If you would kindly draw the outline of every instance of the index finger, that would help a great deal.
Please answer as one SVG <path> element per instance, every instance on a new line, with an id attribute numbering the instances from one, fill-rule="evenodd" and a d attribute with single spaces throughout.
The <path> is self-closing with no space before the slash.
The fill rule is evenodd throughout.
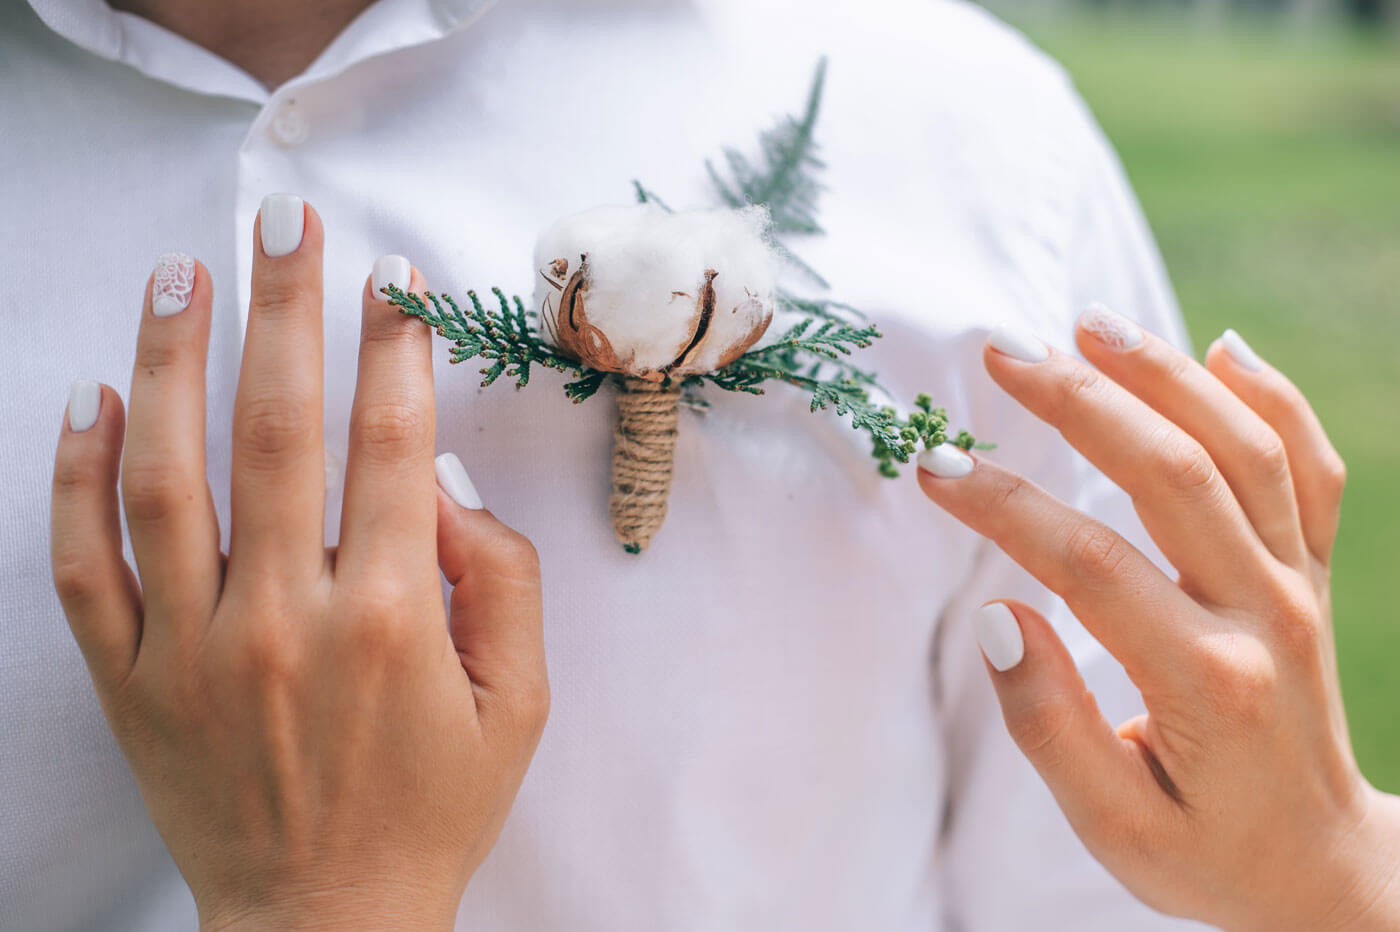
<path id="1" fill-rule="evenodd" d="M 1153 618 L 1194 618 L 1195 603 L 1139 550 L 1107 526 L 1080 513 L 1021 476 L 945 444 L 921 455 L 918 479 L 924 493 L 968 527 L 987 538 L 1065 602 L 1082 624 L 1122 665 L 1140 689 L 1163 678 L 1153 671 L 1190 669 L 1185 647 L 1191 635 L 1177 621 L 1170 627 L 1140 621 Z"/>

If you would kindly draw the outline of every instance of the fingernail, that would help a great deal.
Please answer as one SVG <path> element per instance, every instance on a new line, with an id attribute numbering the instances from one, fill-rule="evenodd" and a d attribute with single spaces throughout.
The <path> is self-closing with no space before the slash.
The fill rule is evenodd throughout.
<path id="1" fill-rule="evenodd" d="M 267 195 L 263 200 L 260 209 L 262 247 L 265 254 L 273 258 L 285 256 L 295 251 L 299 247 L 304 231 L 304 204 L 303 199 L 293 194 L 276 193 Z"/>
<path id="2" fill-rule="evenodd" d="M 194 284 L 195 268 L 193 258 L 181 252 L 168 252 L 161 255 L 157 261 L 152 289 L 152 314 L 157 317 L 169 317 L 185 309 L 190 301 Z"/>
<path id="3" fill-rule="evenodd" d="M 457 456 L 450 452 L 439 455 L 435 460 L 435 470 L 438 483 L 457 504 L 464 508 L 476 510 L 483 507 L 482 501 L 465 469 Z"/>
<path id="4" fill-rule="evenodd" d="M 1239 365 L 1249 371 L 1257 372 L 1263 368 L 1263 360 L 1234 329 L 1226 329 L 1220 339 L 1224 347 L 1233 360 Z"/>
<path id="5" fill-rule="evenodd" d="M 98 382 L 90 380 L 76 380 L 71 384 L 68 414 L 70 427 L 73 432 L 82 432 L 88 430 L 95 424 L 99 414 L 101 403 L 101 387 Z"/>
<path id="6" fill-rule="evenodd" d="M 1141 344 L 1144 338 L 1142 330 L 1125 317 L 1099 303 L 1094 303 L 1080 316 L 1079 327 L 1106 347 L 1118 351 L 1130 349 Z"/>
<path id="7" fill-rule="evenodd" d="M 975 463 L 971 456 L 951 443 L 943 443 L 937 446 L 925 449 L 919 454 L 917 462 L 919 467 L 939 478 L 960 478 L 966 476 L 973 470 Z"/>
<path id="8" fill-rule="evenodd" d="M 411 282 L 412 270 L 409 260 L 401 255 L 390 254 L 382 256 L 374 262 L 372 273 L 372 288 L 373 296 L 376 300 L 387 301 L 388 297 L 382 293 L 381 289 L 391 284 L 406 292 Z"/>
<path id="9" fill-rule="evenodd" d="M 988 342 L 991 347 L 999 352 L 1021 361 L 1033 363 L 1043 361 L 1050 356 L 1048 347 L 1034 335 L 1022 328 L 1011 325 L 997 326 L 989 335 Z"/>
<path id="10" fill-rule="evenodd" d="M 994 602 L 983 606 L 974 613 L 973 622 L 975 636 L 984 655 L 994 668 L 1001 672 L 1013 669 L 1024 657 L 1024 644 L 1022 634 L 1015 616 L 1004 603 Z"/>

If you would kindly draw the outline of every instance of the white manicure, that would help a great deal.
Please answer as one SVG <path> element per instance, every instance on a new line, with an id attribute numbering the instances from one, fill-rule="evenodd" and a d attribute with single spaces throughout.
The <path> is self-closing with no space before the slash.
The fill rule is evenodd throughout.
<path id="1" fill-rule="evenodd" d="M 993 667 L 999 671 L 1004 672 L 1016 666 L 1024 657 L 1024 642 L 1019 625 L 1014 615 L 1004 603 L 996 602 L 982 606 L 974 613 L 973 620 L 974 632 L 981 650 Z"/>
<path id="2" fill-rule="evenodd" d="M 1237 364 L 1249 371 L 1258 372 L 1263 368 L 1263 360 L 1234 329 L 1227 329 L 1220 338 L 1223 345 L 1228 353 Z"/>
<path id="3" fill-rule="evenodd" d="M 458 505 L 464 508 L 476 510 L 483 507 L 482 501 L 465 469 L 457 456 L 452 453 L 444 453 L 435 458 L 435 471 L 438 483 Z"/>
<path id="4" fill-rule="evenodd" d="M 1017 360 L 1033 363 L 1043 361 L 1050 356 L 1048 347 L 1040 340 L 1028 331 L 1013 325 L 1002 325 L 993 330 L 988 337 L 988 343 L 994 349 Z"/>
<path id="5" fill-rule="evenodd" d="M 411 282 L 412 269 L 409 260 L 403 256 L 391 254 L 382 256 L 374 262 L 372 273 L 372 288 L 373 296 L 376 300 L 387 301 L 388 297 L 382 293 L 381 289 L 391 284 L 406 292 Z"/>
<path id="6" fill-rule="evenodd" d="M 152 289 L 152 314 L 157 317 L 171 316 L 189 307 L 194 283 L 195 269 L 193 258 L 181 252 L 168 252 L 161 255 L 157 261 Z"/>
<path id="7" fill-rule="evenodd" d="M 1139 328 L 1125 317 L 1099 303 L 1094 303 L 1081 316 L 1079 324 L 1082 329 L 1108 348 L 1119 351 L 1130 349 L 1143 343 L 1143 333 Z"/>
<path id="8" fill-rule="evenodd" d="M 295 251 L 299 247 L 304 231 L 304 204 L 302 198 L 291 194 L 277 193 L 267 195 L 263 200 L 259 210 L 262 247 L 265 254 L 273 258 L 285 256 Z"/>
<path id="9" fill-rule="evenodd" d="M 91 380 L 76 380 L 71 384 L 68 411 L 70 427 L 73 432 L 82 432 L 91 428 L 96 422 L 100 411 L 101 401 L 101 387 L 99 383 Z"/>
<path id="10" fill-rule="evenodd" d="M 924 449 L 918 456 L 918 466 L 939 478 L 960 478 L 967 475 L 973 470 L 975 463 L 971 456 L 953 444 L 944 443 L 934 447 Z"/>

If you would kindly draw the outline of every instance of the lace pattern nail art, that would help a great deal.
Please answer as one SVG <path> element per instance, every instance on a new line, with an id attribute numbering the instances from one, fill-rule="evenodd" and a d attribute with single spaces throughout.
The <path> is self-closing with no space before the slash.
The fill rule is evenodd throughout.
<path id="1" fill-rule="evenodd" d="M 1111 349 L 1120 351 L 1135 347 L 1144 341 L 1142 331 L 1128 319 L 1098 303 L 1090 306 L 1081 318 L 1080 325 L 1083 330 Z"/>
<path id="2" fill-rule="evenodd" d="M 152 312 L 157 317 L 170 316 L 186 308 L 190 301 L 194 283 L 195 266 L 193 258 L 181 252 L 168 252 L 159 257 L 156 266 L 152 295 Z"/>

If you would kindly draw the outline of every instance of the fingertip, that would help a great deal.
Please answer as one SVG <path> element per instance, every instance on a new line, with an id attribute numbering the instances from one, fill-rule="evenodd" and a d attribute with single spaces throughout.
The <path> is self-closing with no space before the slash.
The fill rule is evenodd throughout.
<path id="1" fill-rule="evenodd" d="M 1231 328 L 1225 330 L 1216 342 L 1223 350 L 1225 355 L 1231 363 L 1248 373 L 1257 373 L 1263 371 L 1265 365 L 1263 360 L 1238 332 Z"/>
<path id="2" fill-rule="evenodd" d="M 63 417 L 61 433 L 65 436 L 80 435 L 98 436 L 109 433 L 114 427 L 119 433 L 124 423 L 124 410 L 120 396 L 112 387 L 94 380 L 78 379 L 70 384 Z"/>
<path id="3" fill-rule="evenodd" d="M 960 479 L 970 474 L 976 466 L 976 462 L 972 455 L 955 444 L 949 442 L 945 442 L 925 449 L 918 455 L 917 462 L 922 483 L 924 475 L 933 480 Z"/>
<path id="4" fill-rule="evenodd" d="M 1116 354 L 1127 353 L 1142 347 L 1148 342 L 1150 335 L 1130 319 L 1100 303 L 1094 302 L 1076 319 L 1075 330 L 1076 345 L 1087 358 L 1092 358 L 1110 353 Z"/>
<path id="5" fill-rule="evenodd" d="M 261 202 L 254 224 L 254 238 L 262 257 L 266 259 L 277 259 L 301 253 L 319 256 L 324 246 L 324 231 L 319 215 L 312 205 L 299 196 L 291 193 L 278 192 L 266 195 Z"/>
<path id="6" fill-rule="evenodd" d="M 975 637 L 986 661 L 997 673 L 1005 673 L 1018 665 L 1025 656 L 1025 642 L 1018 619 L 1009 606 L 1000 600 L 983 604 L 973 615 L 973 624 Z"/>
<path id="7" fill-rule="evenodd" d="M 446 452 L 436 457 L 434 464 L 435 474 L 439 488 L 454 504 L 463 509 L 478 511 L 484 510 L 482 500 L 465 468 L 458 457 L 454 453 Z"/>

